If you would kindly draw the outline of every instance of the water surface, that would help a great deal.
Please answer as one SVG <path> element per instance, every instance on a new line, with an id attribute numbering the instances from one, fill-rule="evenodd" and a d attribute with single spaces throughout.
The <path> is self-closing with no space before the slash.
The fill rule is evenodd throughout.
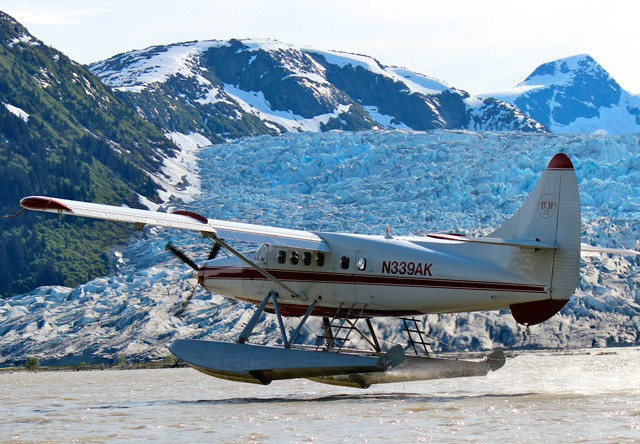
<path id="1" fill-rule="evenodd" d="M 0 441 L 124 441 L 137 440 L 235 442 L 361 442 L 369 441 L 408 442 L 537 442 L 543 439 L 559 442 L 640 442 L 640 348 L 626 348 L 568 354 L 552 353 L 527 353 L 508 361 L 504 368 L 484 378 L 467 378 L 374 386 L 366 390 L 333 387 L 304 380 L 277 381 L 268 386 L 234 383 L 210 377 L 191 369 L 125 370 L 0 373 Z"/>

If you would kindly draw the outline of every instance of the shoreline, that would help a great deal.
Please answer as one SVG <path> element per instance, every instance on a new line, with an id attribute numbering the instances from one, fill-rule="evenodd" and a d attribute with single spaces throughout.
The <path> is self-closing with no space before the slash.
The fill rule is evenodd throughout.
<path id="1" fill-rule="evenodd" d="M 27 368 L 25 365 L 12 367 L 0 367 L 0 374 L 18 372 L 51 372 L 58 371 L 62 372 L 85 371 L 121 370 L 137 370 L 154 369 L 177 368 L 185 368 L 189 366 L 183 362 L 160 362 L 152 361 L 144 363 L 136 363 L 123 365 L 115 364 L 111 365 L 103 364 L 72 365 L 62 366 L 39 366 L 36 368 Z"/>

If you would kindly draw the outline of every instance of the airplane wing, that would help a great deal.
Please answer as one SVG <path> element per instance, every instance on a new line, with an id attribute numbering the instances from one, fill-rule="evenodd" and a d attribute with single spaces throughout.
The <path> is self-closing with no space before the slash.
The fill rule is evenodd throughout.
<path id="1" fill-rule="evenodd" d="M 141 227 L 145 225 L 152 225 L 200 232 L 213 238 L 254 243 L 267 243 L 279 246 L 329 252 L 329 248 L 325 241 L 314 233 L 306 231 L 210 219 L 195 213 L 184 211 L 177 211 L 173 213 L 167 213 L 69 200 L 42 196 L 30 196 L 22 199 L 20 203 L 23 208 L 30 210 L 86 217 L 105 220 L 134 223 Z"/>

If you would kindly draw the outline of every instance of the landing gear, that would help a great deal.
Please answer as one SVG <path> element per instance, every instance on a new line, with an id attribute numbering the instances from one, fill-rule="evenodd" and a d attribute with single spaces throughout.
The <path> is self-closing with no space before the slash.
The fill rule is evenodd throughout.
<path id="1" fill-rule="evenodd" d="M 402 346 L 396 345 L 383 352 L 370 319 L 362 316 L 366 307 L 338 308 L 333 319 L 323 318 L 322 325 L 324 344 L 316 348 L 295 344 L 303 327 L 316 308 L 316 302 L 312 303 L 292 333 L 287 335 L 276 292 L 269 292 L 263 299 L 235 343 L 197 340 L 176 340 L 169 349 L 174 355 L 196 369 L 209 375 L 236 381 L 267 384 L 274 380 L 298 378 L 307 378 L 318 382 L 351 387 L 366 388 L 373 384 L 485 375 L 502 367 L 505 361 L 504 354 L 500 351 L 494 352 L 482 361 L 468 361 L 420 356 L 406 356 Z M 268 305 L 275 314 L 282 339 L 282 346 L 249 345 L 248 340 Z M 415 319 L 405 320 L 405 328 L 410 336 L 410 342 L 417 354 L 419 346 L 426 350 L 425 335 Z M 354 332 L 370 346 L 370 350 L 345 349 L 346 343 Z M 356 325 L 363 319 L 366 323 L 368 334 Z"/>
<path id="2" fill-rule="evenodd" d="M 313 378 L 340 375 L 367 374 L 382 372 L 401 363 L 404 359 L 404 353 L 400 347 L 395 347 L 384 353 L 372 353 L 362 352 L 338 353 L 333 349 L 322 352 L 306 349 L 301 346 L 293 346 L 302 328 L 315 308 L 315 302 L 310 305 L 307 311 L 291 335 L 287 335 L 279 305 L 277 292 L 270 292 L 264 298 L 245 327 L 235 343 L 195 340 L 177 340 L 169 347 L 172 353 L 196 369 L 210 375 L 236 381 L 269 384 L 272 380 L 298 378 Z M 271 301 L 276 316 L 283 342 L 283 347 L 254 345 L 247 342 L 264 310 Z M 352 329 L 356 327 L 349 321 Z"/>
<path id="3" fill-rule="evenodd" d="M 313 311 L 316 305 L 316 300 L 311 304 L 289 339 L 286 331 L 280 310 L 278 300 L 278 294 L 275 292 L 269 292 L 265 297 L 257 308 L 249 322 L 245 327 L 236 342 L 239 344 L 244 344 L 248 339 L 256 325 L 266 306 L 271 299 L 274 309 L 275 315 L 276 315 L 282 338 L 283 344 L 285 348 L 290 348 L 297 338 L 302 328 Z"/>
<path id="4" fill-rule="evenodd" d="M 357 304 L 354 304 L 345 311 L 345 307 L 341 304 L 337 309 L 333 318 L 323 317 L 323 335 L 317 337 L 324 340 L 326 350 L 333 351 L 341 351 L 349 340 L 350 336 L 354 332 L 368 344 L 373 352 L 381 353 L 381 348 L 369 317 L 363 317 L 364 310 L 366 309 L 366 304 L 357 309 Z M 366 323 L 369 335 L 362 331 L 356 324 L 363 319 Z"/>

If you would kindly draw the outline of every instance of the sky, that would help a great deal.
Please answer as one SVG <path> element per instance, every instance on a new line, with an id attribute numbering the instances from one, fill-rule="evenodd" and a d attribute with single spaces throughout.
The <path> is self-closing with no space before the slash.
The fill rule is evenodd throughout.
<path id="1" fill-rule="evenodd" d="M 0 0 L 0 9 L 17 19 L 37 38 L 78 62 L 86 64 L 134 49 L 193 40 L 226 40 L 232 38 L 273 38 L 287 43 L 324 50 L 337 50 L 373 56 L 385 65 L 396 65 L 433 77 L 474 94 L 506 90 L 520 83 L 540 64 L 560 58 L 585 53 L 595 58 L 625 90 L 640 95 L 640 37 L 637 32 L 640 2 L 636 0 L 538 0 L 531 2 L 508 0 L 382 0 L 109 0 Z"/>

